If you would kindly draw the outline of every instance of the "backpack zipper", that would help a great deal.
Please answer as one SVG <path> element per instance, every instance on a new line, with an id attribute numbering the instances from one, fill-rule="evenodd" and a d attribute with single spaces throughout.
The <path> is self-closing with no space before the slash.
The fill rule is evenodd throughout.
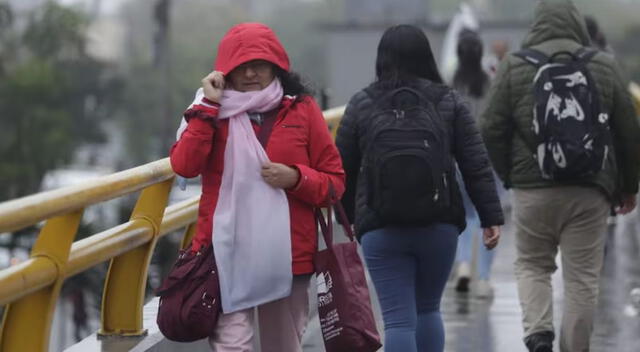
<path id="1" fill-rule="evenodd" d="M 406 111 L 402 110 L 393 109 L 393 111 L 395 115 L 396 119 L 400 119 L 405 117 L 405 112 Z"/>

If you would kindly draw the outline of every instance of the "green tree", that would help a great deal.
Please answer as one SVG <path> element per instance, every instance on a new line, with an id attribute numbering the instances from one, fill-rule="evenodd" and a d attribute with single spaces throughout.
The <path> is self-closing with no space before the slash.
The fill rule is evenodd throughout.
<path id="1" fill-rule="evenodd" d="M 22 31 L 9 20 L 13 16 L 0 15 L 0 26 L 4 26 L 0 40 L 0 121 L 0 133 L 0 199 L 11 199 L 38 191 L 42 178 L 47 171 L 65 164 L 70 160 L 74 150 L 79 144 L 90 141 L 99 141 L 103 138 L 100 128 L 100 120 L 108 116 L 117 93 L 112 87 L 116 80 L 109 78 L 104 65 L 88 56 L 85 49 L 86 39 L 84 34 L 89 23 L 81 13 L 52 2 L 48 2 L 29 15 L 26 26 Z M 0 13 L 12 13 L 6 4 L 0 7 Z"/>

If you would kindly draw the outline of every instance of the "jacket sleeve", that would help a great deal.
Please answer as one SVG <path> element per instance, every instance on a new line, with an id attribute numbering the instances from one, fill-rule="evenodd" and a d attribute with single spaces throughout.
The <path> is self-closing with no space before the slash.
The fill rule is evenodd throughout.
<path id="1" fill-rule="evenodd" d="M 504 224 L 504 219 L 489 158 L 486 149 L 479 132 L 467 106 L 460 103 L 459 97 L 455 95 L 454 145 L 454 154 L 464 181 L 466 190 L 478 213 L 483 228 Z"/>
<path id="2" fill-rule="evenodd" d="M 308 114 L 307 119 L 309 126 L 308 149 L 310 165 L 298 164 L 292 165 L 300 171 L 300 178 L 297 184 L 292 189 L 286 190 L 289 194 L 313 206 L 328 206 L 332 200 L 329 193 L 330 183 L 338 200 L 344 192 L 344 173 L 341 160 L 321 111 L 317 104 L 312 98 L 308 97 L 301 103 L 308 104 L 304 112 Z"/>
<path id="3" fill-rule="evenodd" d="M 513 123 L 510 119 L 512 113 L 510 103 L 510 66 L 509 59 L 504 59 L 500 66 L 489 92 L 487 106 L 485 110 L 480 117 L 479 121 L 481 128 L 482 136 L 490 157 L 493 167 L 498 175 L 508 188 L 509 184 L 510 162 L 510 153 Z"/>
<path id="4" fill-rule="evenodd" d="M 625 82 L 616 63 L 612 60 L 614 80 L 613 103 L 613 110 L 611 114 L 611 123 L 614 145 L 618 162 L 621 183 L 620 190 L 623 194 L 634 194 L 638 192 L 638 188 L 640 164 L 640 129 L 639 124 L 630 95 L 626 87 Z"/>
<path id="5" fill-rule="evenodd" d="M 346 214 L 352 224 L 354 222 L 355 214 L 355 203 L 358 178 L 361 161 L 361 153 L 359 145 L 359 135 L 357 123 L 358 115 L 361 111 L 365 99 L 359 95 L 367 93 L 362 92 L 353 96 L 347 105 L 338 130 L 336 140 L 336 144 L 341 156 L 346 176 L 346 186 L 342 201 Z"/>
<path id="6" fill-rule="evenodd" d="M 172 147 L 170 151 L 170 160 L 172 168 L 176 174 L 186 178 L 192 178 L 201 174 L 207 161 L 207 157 L 210 153 L 215 132 L 214 121 L 218 114 L 218 107 L 203 101 L 202 104 L 196 104 L 185 112 L 184 117 L 188 122 L 185 130 L 177 141 Z"/>

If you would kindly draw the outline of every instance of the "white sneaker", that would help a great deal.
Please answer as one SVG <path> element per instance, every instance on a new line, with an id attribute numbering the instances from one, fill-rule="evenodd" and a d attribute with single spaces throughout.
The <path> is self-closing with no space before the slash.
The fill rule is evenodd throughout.
<path id="1" fill-rule="evenodd" d="M 475 297 L 485 299 L 489 299 L 493 298 L 494 294 L 494 290 L 492 284 L 487 280 L 478 280 L 473 284 L 473 288 L 472 290 Z"/>

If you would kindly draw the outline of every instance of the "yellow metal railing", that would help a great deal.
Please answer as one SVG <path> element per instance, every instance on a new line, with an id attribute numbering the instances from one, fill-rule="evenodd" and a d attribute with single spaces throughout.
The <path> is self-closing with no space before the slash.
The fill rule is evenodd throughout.
<path id="1" fill-rule="evenodd" d="M 162 159 L 142 166 L 110 175 L 76 186 L 67 187 L 5 202 L 0 204 L 0 233 L 13 231 L 45 221 L 28 260 L 0 271 L 0 306 L 6 305 L 0 331 L 0 351 L 48 351 L 49 337 L 55 306 L 64 280 L 110 259 L 110 264 L 103 291 L 100 335 L 137 336 L 146 334 L 142 324 L 142 312 L 149 262 L 157 241 L 161 236 L 186 227 L 181 246 L 186 247 L 194 233 L 199 196 L 167 207 L 168 199 L 174 176 L 168 159 Z M 74 242 L 84 208 L 88 206 L 136 192 L 142 191 L 127 223 L 122 224 L 79 241 Z M 324 114 L 333 137 L 344 111 L 343 107 L 327 110 Z"/>
<path id="2" fill-rule="evenodd" d="M 640 85 L 637 84 L 633 82 L 629 84 L 629 90 L 636 108 L 636 111 L 639 118 L 640 116 Z"/>

